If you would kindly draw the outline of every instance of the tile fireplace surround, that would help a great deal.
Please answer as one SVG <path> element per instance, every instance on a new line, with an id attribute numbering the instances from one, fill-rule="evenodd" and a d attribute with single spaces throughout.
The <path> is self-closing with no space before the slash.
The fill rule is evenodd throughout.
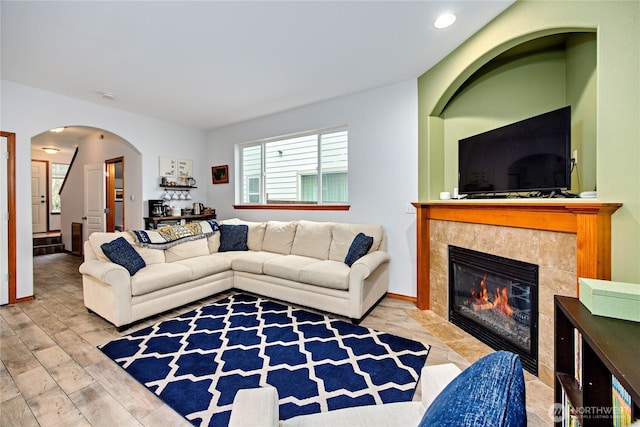
<path id="1" fill-rule="evenodd" d="M 622 205 L 618 203 L 603 203 L 572 199 L 537 200 L 505 200 L 454 201 L 414 203 L 417 211 L 417 306 L 421 309 L 430 309 L 436 314 L 448 320 L 448 244 L 539 265 L 539 349 L 538 376 L 546 385 L 553 386 L 553 312 L 553 294 L 578 296 L 577 277 L 610 279 L 611 215 Z"/>

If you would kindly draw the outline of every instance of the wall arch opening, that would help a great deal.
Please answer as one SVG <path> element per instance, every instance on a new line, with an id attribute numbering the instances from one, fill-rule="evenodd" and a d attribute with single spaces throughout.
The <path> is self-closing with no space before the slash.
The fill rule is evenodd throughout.
<path id="1" fill-rule="evenodd" d="M 99 165 L 106 172 L 106 163 L 113 163 L 114 159 L 121 159 L 125 167 L 112 168 L 113 171 L 121 171 L 121 176 L 111 176 L 112 180 L 117 178 L 116 192 L 112 195 L 113 185 L 103 199 L 106 208 L 117 209 L 118 215 L 117 221 L 119 229 L 140 227 L 142 223 L 142 157 L 140 152 L 133 144 L 116 134 L 104 129 L 81 125 L 69 125 L 60 127 L 61 131 L 55 132 L 48 130 L 31 138 L 31 150 L 32 160 L 47 161 L 50 169 L 53 164 L 70 164 L 60 195 L 60 214 L 54 215 L 49 212 L 50 217 L 48 231 L 60 230 L 65 251 L 73 252 L 72 229 L 75 224 L 83 224 L 83 241 L 87 235 L 85 173 L 85 166 L 90 165 Z M 59 150 L 53 154 L 46 153 L 43 148 L 54 148 Z M 51 174 L 47 185 L 51 192 Z M 46 205 L 51 206 L 50 196 Z M 107 181 L 109 177 L 105 177 L 105 190 Z M 115 216 L 116 212 L 112 209 L 111 214 Z"/>

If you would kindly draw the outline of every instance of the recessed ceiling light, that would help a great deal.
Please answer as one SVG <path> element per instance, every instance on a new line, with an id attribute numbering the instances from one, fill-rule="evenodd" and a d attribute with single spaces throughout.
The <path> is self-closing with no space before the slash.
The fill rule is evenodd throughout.
<path id="1" fill-rule="evenodd" d="M 52 147 L 44 147 L 43 150 L 44 151 L 48 154 L 55 154 L 59 152 L 60 151 L 58 148 Z"/>
<path id="2" fill-rule="evenodd" d="M 455 14 L 451 13 L 444 13 L 438 17 L 434 23 L 434 27 L 440 29 L 446 28 L 454 24 L 457 18 Z"/>
<path id="3" fill-rule="evenodd" d="M 65 130 L 67 128 L 65 127 L 60 127 L 52 129 L 50 131 L 55 133 L 59 133 Z"/>

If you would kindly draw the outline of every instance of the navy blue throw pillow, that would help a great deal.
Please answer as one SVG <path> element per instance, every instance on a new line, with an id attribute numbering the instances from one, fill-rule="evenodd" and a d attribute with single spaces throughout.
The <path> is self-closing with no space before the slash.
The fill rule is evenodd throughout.
<path id="1" fill-rule="evenodd" d="M 351 267 L 357 260 L 367 254 L 373 244 L 373 237 L 367 236 L 363 233 L 359 233 L 354 239 L 350 247 L 346 257 L 344 261 L 347 265 Z"/>
<path id="2" fill-rule="evenodd" d="M 235 225 L 223 224 L 219 225 L 220 237 L 220 244 L 218 252 L 235 251 L 247 251 L 248 249 L 247 243 L 248 231 L 248 225 Z"/>
<path id="3" fill-rule="evenodd" d="M 513 353 L 502 351 L 497 351 L 484 357 L 473 364 L 454 379 L 435 399 L 425 413 L 418 427 L 435 426 L 459 426 L 464 427 L 483 426 L 525 427 L 527 423 L 524 380 L 522 368 L 519 357 Z"/>
<path id="4" fill-rule="evenodd" d="M 119 237 L 118 238 L 110 242 L 102 244 L 101 248 L 105 255 L 113 262 L 126 268 L 131 276 L 135 275 L 135 273 L 146 266 L 146 264 L 142 258 L 126 239 Z"/>

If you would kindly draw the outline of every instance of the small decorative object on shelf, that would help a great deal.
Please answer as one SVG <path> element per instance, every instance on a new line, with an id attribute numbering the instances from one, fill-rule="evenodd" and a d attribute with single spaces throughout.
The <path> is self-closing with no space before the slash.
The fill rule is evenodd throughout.
<path id="1" fill-rule="evenodd" d="M 596 315 L 640 322 L 640 284 L 630 283 L 584 278 L 579 278 L 580 294 L 580 300 L 583 305 L 588 308 L 591 313 Z"/>

